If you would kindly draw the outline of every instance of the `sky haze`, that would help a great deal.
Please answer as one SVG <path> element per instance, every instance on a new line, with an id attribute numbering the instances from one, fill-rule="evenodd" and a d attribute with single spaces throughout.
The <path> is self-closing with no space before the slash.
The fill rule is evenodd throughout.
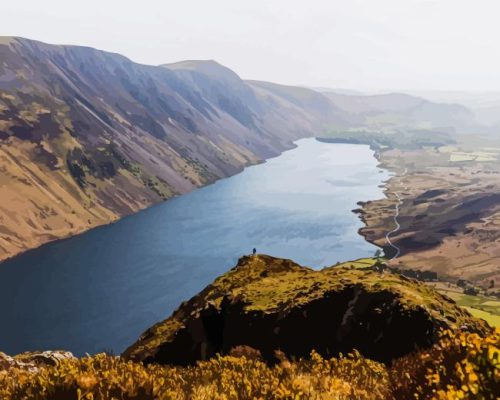
<path id="1" fill-rule="evenodd" d="M 1 26 L 0 35 L 22 36 L 51 43 L 84 45 L 120 53 L 139 63 L 158 64 L 188 59 L 214 59 L 236 71 L 243 78 L 265 80 L 288 84 L 368 90 L 400 89 L 486 91 L 500 91 L 500 51 L 498 47 L 500 4 L 497 0 L 317 0 L 310 2 L 294 0 L 252 1 L 216 0 L 211 1 L 197 0 L 170 1 L 148 0 L 141 1 L 121 0 L 73 2 L 60 0 L 20 0 L 0 3 Z"/>

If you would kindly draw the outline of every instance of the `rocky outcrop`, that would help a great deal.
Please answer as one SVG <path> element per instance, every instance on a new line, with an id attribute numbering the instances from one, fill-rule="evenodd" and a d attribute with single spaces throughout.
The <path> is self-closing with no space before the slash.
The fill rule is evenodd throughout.
<path id="1" fill-rule="evenodd" d="M 260 352 L 266 361 L 273 362 L 277 349 L 290 357 L 307 357 L 313 349 L 325 356 L 332 356 L 356 349 L 371 359 L 387 362 L 420 348 L 428 347 L 436 341 L 439 331 L 445 329 L 464 330 L 484 333 L 489 329 L 486 323 L 474 318 L 450 299 L 443 296 L 424 284 L 409 278 L 385 272 L 378 272 L 365 263 L 348 263 L 316 271 L 299 265 L 291 261 L 262 255 L 240 258 L 236 267 L 216 280 L 195 297 L 180 306 L 171 317 L 147 330 L 138 341 L 124 352 L 124 358 L 147 363 L 188 364 L 211 357 L 218 353 L 226 354 L 240 346 L 248 346 Z"/>
<path id="2" fill-rule="evenodd" d="M 9 356 L 4 353 L 0 352 L 0 370 L 6 370 L 11 368 L 24 369 L 32 371 L 35 371 L 41 367 L 48 366 L 54 366 L 63 360 L 75 358 L 72 353 L 65 351 L 44 351 L 42 352 L 27 352 L 14 356 Z"/>

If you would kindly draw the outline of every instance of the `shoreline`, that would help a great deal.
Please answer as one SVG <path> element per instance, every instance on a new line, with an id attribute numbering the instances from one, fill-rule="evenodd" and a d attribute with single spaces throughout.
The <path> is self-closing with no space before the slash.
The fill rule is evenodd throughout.
<path id="1" fill-rule="evenodd" d="M 398 177 L 397 171 L 381 160 L 381 149 L 376 147 L 371 143 L 360 143 L 356 141 L 351 141 L 350 144 L 362 144 L 369 145 L 374 152 L 374 157 L 378 160 L 377 168 L 383 169 L 389 172 L 390 176 L 387 180 L 383 182 L 383 190 L 384 198 L 362 201 L 358 201 L 356 204 L 360 207 L 352 210 L 359 218 L 365 226 L 358 229 L 358 234 L 363 237 L 365 241 L 377 247 L 383 251 L 385 256 L 389 259 L 395 259 L 396 251 L 389 241 L 388 243 L 386 237 L 386 244 L 379 243 L 375 240 L 370 238 L 369 233 L 365 231 L 370 228 L 366 217 L 368 213 L 366 209 L 366 205 L 373 202 L 386 201 L 391 201 L 388 195 L 390 189 L 389 186 L 391 180 Z M 336 143 L 337 138 L 330 140 L 323 140 L 328 143 Z M 341 143 L 349 143 L 342 139 L 341 139 Z M 390 233 L 388 231 L 386 235 Z"/>

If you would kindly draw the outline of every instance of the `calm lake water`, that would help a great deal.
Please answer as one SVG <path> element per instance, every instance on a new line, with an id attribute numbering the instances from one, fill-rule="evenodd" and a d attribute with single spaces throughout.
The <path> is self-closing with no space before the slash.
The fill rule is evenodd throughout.
<path id="1" fill-rule="evenodd" d="M 377 167 L 377 162 L 368 146 L 360 145 L 322 143 L 311 138 L 297 141 L 298 147 L 262 164 L 248 168 L 240 174 L 166 202 L 110 225 L 98 228 L 73 238 L 49 244 L 21 255 L 0 265 L 0 350 L 11 354 L 38 349 L 68 349 L 78 355 L 106 350 L 121 352 L 152 324 L 169 316 L 176 307 L 233 266 L 241 255 L 250 253 L 254 246 L 259 252 L 292 259 L 304 265 L 318 268 L 341 261 L 373 255 L 376 249 L 356 233 L 363 224 L 352 211 L 358 201 L 380 198 L 384 195 L 379 186 L 389 175 Z"/>

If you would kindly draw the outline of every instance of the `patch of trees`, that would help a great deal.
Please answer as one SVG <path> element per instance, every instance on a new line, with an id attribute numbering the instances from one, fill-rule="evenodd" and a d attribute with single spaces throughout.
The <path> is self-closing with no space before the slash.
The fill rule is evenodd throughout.
<path id="1" fill-rule="evenodd" d="M 427 270 L 422 271 L 420 270 L 405 269 L 395 268 L 391 268 L 391 271 L 398 274 L 421 281 L 429 282 L 433 282 L 438 280 L 438 275 L 436 272 Z"/>

